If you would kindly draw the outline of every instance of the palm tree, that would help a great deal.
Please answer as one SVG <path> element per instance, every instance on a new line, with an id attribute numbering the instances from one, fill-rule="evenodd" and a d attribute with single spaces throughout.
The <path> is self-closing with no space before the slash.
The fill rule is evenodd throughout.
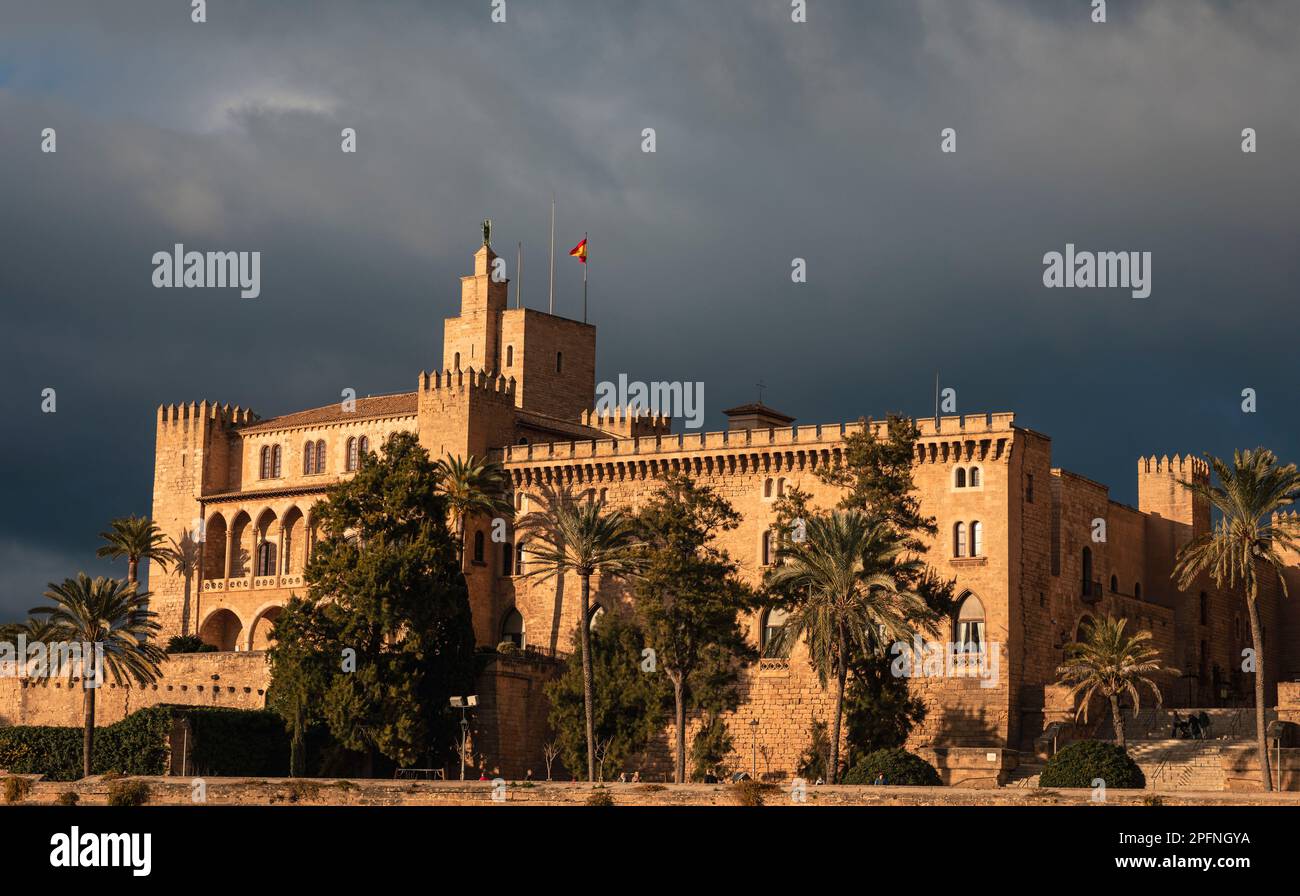
<path id="1" fill-rule="evenodd" d="M 86 663 L 95 661 L 84 657 L 79 669 L 69 668 L 69 677 L 78 670 L 83 680 L 85 716 L 83 743 L 83 776 L 91 775 L 93 746 L 96 690 L 102 684 L 105 667 L 115 684 L 122 684 L 128 673 L 140 684 L 152 684 L 162 675 L 158 664 L 165 659 L 165 652 L 151 641 L 161 627 L 147 608 L 148 592 L 137 592 L 137 584 L 99 576 L 92 581 L 84 572 L 75 579 L 67 579 L 61 584 L 51 583 L 44 596 L 55 602 L 53 606 L 34 608 L 29 613 L 48 622 L 57 638 L 67 641 L 91 645 L 93 650 L 102 651 L 102 669 L 95 665 L 87 672 Z"/>
<path id="2" fill-rule="evenodd" d="M 175 551 L 166 544 L 167 538 L 149 518 L 132 516 L 113 520 L 109 531 L 100 533 L 106 544 L 97 549 L 97 556 L 115 559 L 126 558 L 128 566 L 127 581 L 132 584 L 138 583 L 138 568 L 141 560 L 147 559 L 158 563 L 163 570 L 177 559 Z"/>
<path id="3" fill-rule="evenodd" d="M 1089 704 L 1094 696 L 1101 695 L 1109 701 L 1117 740 L 1120 747 L 1126 750 L 1126 737 L 1119 699 L 1120 695 L 1127 694 L 1132 698 L 1134 715 L 1140 711 L 1140 684 L 1152 690 L 1158 708 L 1162 703 L 1161 691 L 1150 676 L 1155 674 L 1177 672 L 1163 666 L 1158 650 L 1151 645 L 1151 632 L 1143 630 L 1130 637 L 1123 634 L 1128 620 L 1108 617 L 1091 625 L 1085 641 L 1067 644 L 1065 652 L 1065 662 L 1057 670 L 1061 684 L 1071 685 L 1070 697 L 1081 696 L 1075 718 L 1086 721 Z"/>
<path id="4" fill-rule="evenodd" d="M 890 643 L 912 639 L 916 627 L 933 629 L 924 598 L 904 583 L 921 572 L 920 560 L 901 558 L 907 546 L 887 521 L 851 509 L 807 518 L 804 541 L 782 543 L 777 554 L 778 566 L 769 574 L 766 585 L 772 590 L 794 595 L 794 608 L 786 622 L 784 637 L 806 637 L 811 661 L 824 688 L 831 676 L 835 677 L 835 691 L 828 775 L 830 783 L 837 781 L 844 696 L 849 667 L 857 656 L 882 650 Z"/>
<path id="5" fill-rule="evenodd" d="M 0 625 L 0 642 L 11 644 L 15 651 L 15 666 L 12 673 L 16 677 L 25 677 L 28 671 L 27 656 L 17 653 L 18 644 L 17 640 L 20 635 L 24 637 L 27 644 L 46 643 L 56 640 L 56 629 L 48 620 L 29 616 L 26 621 L 18 623 L 9 623 Z"/>
<path id="6" fill-rule="evenodd" d="M 505 496 L 508 480 L 503 469 L 498 463 L 470 455 L 467 460 L 457 456 L 448 456 L 438 461 L 439 491 L 446 499 L 456 527 L 456 542 L 463 569 L 466 527 L 469 517 L 478 514 L 512 516 L 513 507 Z"/>
<path id="7" fill-rule="evenodd" d="M 1219 519 L 1210 531 L 1194 539 L 1181 549 L 1172 575 L 1181 590 L 1187 590 L 1201 573 L 1208 573 L 1217 588 L 1234 589 L 1239 583 L 1244 587 L 1254 651 L 1255 705 L 1258 749 L 1263 789 L 1273 789 L 1266 741 L 1263 636 L 1257 603 L 1261 569 L 1276 577 L 1284 597 L 1288 589 L 1281 571 L 1284 567 L 1283 552 L 1299 552 L 1300 521 L 1292 516 L 1280 516 L 1276 513 L 1300 499 L 1300 472 L 1293 463 L 1281 467 L 1272 451 L 1262 448 L 1234 452 L 1232 463 L 1207 455 L 1211 467 L 1220 484 L 1216 486 L 1207 481 L 1180 483 L 1220 512 Z"/>
<path id="8" fill-rule="evenodd" d="M 530 514 L 521 521 L 520 529 L 534 533 L 534 540 L 529 543 L 529 552 L 535 562 L 524 575 L 544 580 L 571 572 L 580 578 L 581 588 L 579 636 L 582 662 L 588 769 L 588 781 L 594 781 L 596 773 L 596 747 L 594 725 L 594 692 L 590 639 L 590 582 L 593 575 L 611 579 L 633 577 L 639 569 L 638 544 L 634 536 L 634 521 L 615 510 L 606 510 L 603 503 L 575 501 L 566 493 L 552 493 L 542 498 L 543 508 Z"/>

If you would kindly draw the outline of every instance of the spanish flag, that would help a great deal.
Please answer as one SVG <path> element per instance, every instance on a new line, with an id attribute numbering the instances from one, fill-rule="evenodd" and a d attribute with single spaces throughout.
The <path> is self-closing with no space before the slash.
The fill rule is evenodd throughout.
<path id="1" fill-rule="evenodd" d="M 587 239 L 585 236 L 582 241 L 570 251 L 569 255 L 578 258 L 581 263 L 587 264 Z"/>

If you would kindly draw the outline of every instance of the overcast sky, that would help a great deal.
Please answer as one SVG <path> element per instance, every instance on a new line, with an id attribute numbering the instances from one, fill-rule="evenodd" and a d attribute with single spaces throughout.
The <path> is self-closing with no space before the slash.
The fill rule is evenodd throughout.
<path id="1" fill-rule="evenodd" d="M 722 426 L 721 409 L 753 399 L 762 379 L 767 403 L 810 424 L 891 412 L 932 413 L 935 369 L 963 412 L 1006 411 L 1053 438 L 1055 463 L 1110 485 L 1114 499 L 1134 502 L 1137 455 L 1266 446 L 1300 461 L 1295 353 L 1300 183 L 1300 6 L 1294 0 L 1111 2 L 1107 24 L 1092 24 L 1089 0 L 809 0 L 807 24 L 792 24 L 789 0 L 508 0 L 506 24 L 491 23 L 491 2 L 209 2 L 207 24 L 192 24 L 188 2 L 0 2 L 0 346 L 3 496 L 0 524 L 0 617 L 34 607 L 51 578 L 111 570 L 92 555 L 110 517 L 150 511 L 156 405 L 204 398 L 251 407 L 263 417 L 333 402 L 348 385 L 362 395 L 408 389 L 441 358 L 441 319 L 455 312 L 484 216 L 495 220 L 494 243 L 514 268 L 514 245 L 524 242 L 523 303 L 545 307 L 550 194 L 557 195 L 557 312 L 581 315 L 581 268 L 563 253 L 589 231 L 591 319 L 599 328 L 598 378 L 704 382 L 708 428 Z M 228 290 L 153 289 L 151 255 L 180 242 L 192 249 L 261 251 L 262 295 L 254 300 Z M 1043 288 L 1043 255 L 1069 243 L 1088 250 L 1152 252 L 1152 291 Z M 358 153 L 340 152 L 341 128 L 357 129 Z M 41 389 L 57 389 L 57 413 L 41 413 Z M 790 282 L 794 257 L 807 259 L 808 283 Z M 1258 390 L 1258 412 L 1241 413 L 1242 389 Z M 957 153 L 940 153 L 942 129 L 956 129 Z M 42 129 L 56 129 L 57 153 L 40 152 Z M 1258 153 L 1240 151 L 1245 127 L 1257 129 Z M 656 128 L 656 153 L 640 151 L 645 127 Z"/>

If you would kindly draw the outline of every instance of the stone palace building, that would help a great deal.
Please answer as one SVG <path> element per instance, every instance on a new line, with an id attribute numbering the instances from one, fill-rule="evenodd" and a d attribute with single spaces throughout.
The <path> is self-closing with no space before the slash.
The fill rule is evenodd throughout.
<path id="1" fill-rule="evenodd" d="M 414 389 L 262 419 L 251 411 L 208 402 L 164 406 L 158 410 L 152 517 L 166 535 L 195 544 L 193 561 L 181 570 L 149 569 L 149 584 L 167 636 L 194 632 L 221 652 L 174 658 L 159 685 L 112 689 L 101 697 L 100 724 L 154 702 L 261 706 L 268 678 L 264 653 L 273 621 L 293 594 L 304 592 L 303 574 L 317 532 L 313 509 L 330 486 L 350 476 L 362 452 L 377 449 L 392 431 L 414 431 L 431 455 L 490 456 L 504 465 L 520 512 L 542 486 L 558 486 L 630 511 L 646 500 L 666 471 L 684 470 L 728 499 L 744 522 L 719 540 L 756 584 L 773 556 L 774 501 L 794 485 L 812 494 L 816 507 L 831 507 L 839 497 L 815 472 L 838 462 L 845 438 L 863 422 L 805 425 L 758 402 L 731 409 L 726 431 L 672 433 L 665 419 L 633 414 L 596 414 L 596 327 L 529 308 L 507 307 L 508 282 L 492 279 L 495 254 L 485 240 L 461 286 L 460 313 L 446 320 L 438 369 L 417 375 Z M 1064 647 L 1095 614 L 1114 613 L 1151 632 L 1166 662 L 1182 671 L 1165 692 L 1173 706 L 1239 705 L 1251 699 L 1251 678 L 1240 671 L 1242 649 L 1251 643 L 1243 599 L 1204 582 L 1180 592 L 1169 579 L 1177 548 L 1210 525 L 1209 508 L 1193 499 L 1178 480 L 1207 477 L 1206 465 L 1188 456 L 1138 458 L 1138 507 L 1111 501 L 1106 486 L 1053 466 L 1051 438 L 1016 424 L 1011 412 L 921 419 L 914 472 L 923 511 L 937 519 L 939 531 L 925 559 L 954 581 L 961 600 L 946 637 L 965 651 L 998 653 L 985 678 L 940 673 L 911 679 L 929 711 L 908 745 L 927 754 L 950 782 L 1001 778 L 1017 756 L 1074 711 L 1054 682 Z M 522 578 L 530 562 L 527 542 L 495 543 L 485 518 L 466 527 L 467 570 L 477 642 L 492 654 L 479 684 L 475 750 L 509 776 L 541 768 L 547 709 L 542 687 L 570 647 L 577 620 L 577 583 Z M 746 676 L 741 704 L 728 720 L 743 768 L 761 747 L 760 773 L 788 777 L 809 740 L 811 722 L 827 718 L 829 705 L 799 644 L 785 657 L 770 645 L 783 620 L 780 613 L 754 615 L 746 624 L 761 656 Z M 1300 674 L 1300 594 L 1287 602 L 1267 577 L 1260 607 L 1270 649 L 1264 673 L 1272 706 L 1279 682 Z M 45 684 L 6 689 L 0 721 L 79 724 L 80 696 Z M 601 612 L 623 612 L 629 597 L 618 587 L 602 586 L 595 591 Z M 646 757 L 647 775 L 669 766 L 667 731 L 662 755 Z M 1287 572 L 1292 590 L 1300 588 L 1299 566 Z M 1094 538 L 1098 519 L 1105 522 L 1105 540 Z"/>

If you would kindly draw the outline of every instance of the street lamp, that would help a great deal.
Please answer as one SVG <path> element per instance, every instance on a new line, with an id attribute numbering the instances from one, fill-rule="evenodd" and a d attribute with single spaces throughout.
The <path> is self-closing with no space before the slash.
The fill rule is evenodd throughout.
<path id="1" fill-rule="evenodd" d="M 461 767 L 460 772 L 460 780 L 465 781 L 466 763 L 466 751 L 469 726 L 466 714 L 468 708 L 476 707 L 478 703 L 477 695 L 463 696 L 454 696 L 450 698 L 450 704 L 452 708 L 460 708 L 462 713 L 460 725 L 462 734 L 462 738 L 460 750 Z"/>

